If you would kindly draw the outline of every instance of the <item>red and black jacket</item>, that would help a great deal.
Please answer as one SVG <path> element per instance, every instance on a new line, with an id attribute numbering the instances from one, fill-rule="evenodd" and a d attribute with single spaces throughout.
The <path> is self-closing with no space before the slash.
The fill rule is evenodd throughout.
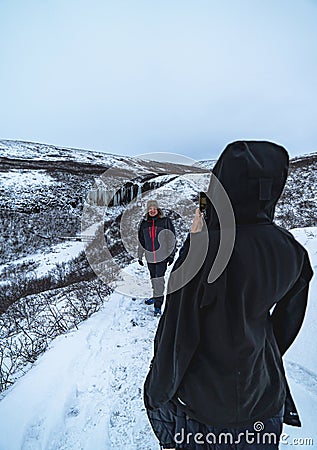
<path id="1" fill-rule="evenodd" d="M 167 217 L 163 217 L 159 214 L 153 218 L 149 216 L 143 219 L 139 227 L 138 234 L 139 243 L 138 250 L 138 259 L 142 259 L 144 252 L 147 262 L 152 263 L 158 263 L 162 261 L 172 261 L 174 258 L 176 249 L 175 240 L 175 230 L 172 221 Z"/>

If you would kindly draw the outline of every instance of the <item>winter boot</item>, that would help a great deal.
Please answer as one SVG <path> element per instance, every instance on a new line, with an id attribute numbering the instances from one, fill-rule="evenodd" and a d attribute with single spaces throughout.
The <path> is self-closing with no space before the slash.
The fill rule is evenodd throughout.
<path id="1" fill-rule="evenodd" d="M 154 311 L 154 316 L 157 317 L 161 316 L 162 313 L 160 308 L 156 308 L 155 306 Z"/>
<path id="2" fill-rule="evenodd" d="M 143 302 L 147 305 L 150 305 L 154 304 L 155 300 L 154 298 L 150 298 L 144 301 L 146 302 Z"/>

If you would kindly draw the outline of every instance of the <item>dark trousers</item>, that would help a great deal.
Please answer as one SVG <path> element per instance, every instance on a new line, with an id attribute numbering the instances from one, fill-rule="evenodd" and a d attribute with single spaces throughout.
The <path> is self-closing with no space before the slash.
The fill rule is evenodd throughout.
<path id="1" fill-rule="evenodd" d="M 153 291 L 154 305 L 155 308 L 161 308 L 164 298 L 164 290 L 165 286 L 164 277 L 167 267 L 167 261 L 162 261 L 157 263 L 147 263 L 150 274 L 152 287 Z"/>
<path id="2" fill-rule="evenodd" d="M 277 450 L 279 447 L 279 439 L 282 432 L 283 414 L 283 408 L 277 414 L 270 418 L 262 421 L 255 421 L 255 423 L 247 427 L 232 428 L 230 427 L 216 427 L 203 424 L 191 419 L 184 413 L 173 403 L 169 402 L 166 406 L 154 411 L 147 410 L 148 417 L 154 432 L 160 443 L 161 448 L 169 449 L 173 448 L 187 450 Z"/>

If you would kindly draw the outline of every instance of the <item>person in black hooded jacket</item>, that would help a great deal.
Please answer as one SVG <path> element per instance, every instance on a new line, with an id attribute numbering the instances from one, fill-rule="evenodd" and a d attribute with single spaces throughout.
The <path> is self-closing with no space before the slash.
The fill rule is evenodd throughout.
<path id="1" fill-rule="evenodd" d="M 151 425 L 163 448 L 210 449 L 277 449 L 279 443 L 246 443 L 245 437 L 237 441 L 237 432 L 255 432 L 255 423 L 261 422 L 264 428 L 260 437 L 266 432 L 274 432 L 277 441 L 282 429 L 282 422 L 300 427 L 300 420 L 286 380 L 282 358 L 298 334 L 305 315 L 309 282 L 313 274 L 307 252 L 292 235 L 273 221 L 275 207 L 286 183 L 289 161 L 287 151 L 281 146 L 267 141 L 237 141 L 228 145 L 219 158 L 212 172 L 225 189 L 233 209 L 235 238 L 228 263 L 216 279 L 208 279 L 216 259 L 223 231 L 220 225 L 221 208 L 216 211 L 214 207 L 220 194 L 212 175 L 207 194 L 210 200 L 206 220 L 201 227 L 197 215 L 194 225 L 202 230 L 190 233 L 170 276 L 164 313 L 160 320 L 154 342 L 154 354 L 144 386 L 144 400 Z M 206 256 L 203 263 L 194 276 L 182 287 L 173 290 L 173 285 L 178 286 L 172 276 L 188 264 L 189 254 L 192 261 L 203 251 L 207 241 Z M 217 438 L 224 429 L 236 438 L 235 445 L 205 442 L 198 444 L 194 438 L 198 432 L 205 436 L 212 432 Z M 180 441 L 181 434 L 188 439 Z"/>

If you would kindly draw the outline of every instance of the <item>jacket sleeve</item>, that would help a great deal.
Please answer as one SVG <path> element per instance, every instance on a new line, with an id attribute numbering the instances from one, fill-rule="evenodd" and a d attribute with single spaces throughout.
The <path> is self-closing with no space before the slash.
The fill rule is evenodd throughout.
<path id="1" fill-rule="evenodd" d="M 201 293 L 203 285 L 202 280 L 204 276 L 202 271 L 199 271 L 187 284 L 177 290 L 173 290 L 167 294 L 165 310 L 160 320 L 154 341 L 154 356 L 152 360 L 150 370 L 147 376 L 144 387 L 144 401 L 147 409 L 158 409 L 174 397 L 190 364 L 199 344 L 200 338 L 200 311 Z M 187 239 L 185 252 L 190 244 L 197 247 L 202 236 L 197 234 Z M 182 264 L 179 258 L 174 265 L 172 273 Z M 203 239 L 201 245 L 205 245 Z"/>
<path id="2" fill-rule="evenodd" d="M 147 409 L 151 410 L 159 408 L 172 399 L 176 393 L 198 345 L 199 341 L 199 319 L 198 314 L 188 308 L 183 308 L 184 299 L 181 291 L 167 295 L 168 304 L 160 321 L 154 343 L 155 351 L 154 357 L 151 363 L 150 370 L 145 381 L 144 390 L 144 401 Z M 184 325 L 187 329 L 187 333 L 184 333 Z"/>
<path id="3" fill-rule="evenodd" d="M 145 243 L 143 231 L 142 225 L 143 221 L 141 221 L 141 222 L 138 229 L 138 259 L 142 259 L 144 253 Z"/>
<path id="4" fill-rule="evenodd" d="M 308 255 L 305 249 L 303 266 L 299 277 L 291 289 L 285 294 L 283 298 L 279 300 L 274 309 L 271 319 L 273 326 L 274 333 L 281 355 L 284 355 L 295 339 L 300 329 L 303 322 L 307 304 L 309 282 L 313 275 L 313 272 L 310 264 Z"/>

